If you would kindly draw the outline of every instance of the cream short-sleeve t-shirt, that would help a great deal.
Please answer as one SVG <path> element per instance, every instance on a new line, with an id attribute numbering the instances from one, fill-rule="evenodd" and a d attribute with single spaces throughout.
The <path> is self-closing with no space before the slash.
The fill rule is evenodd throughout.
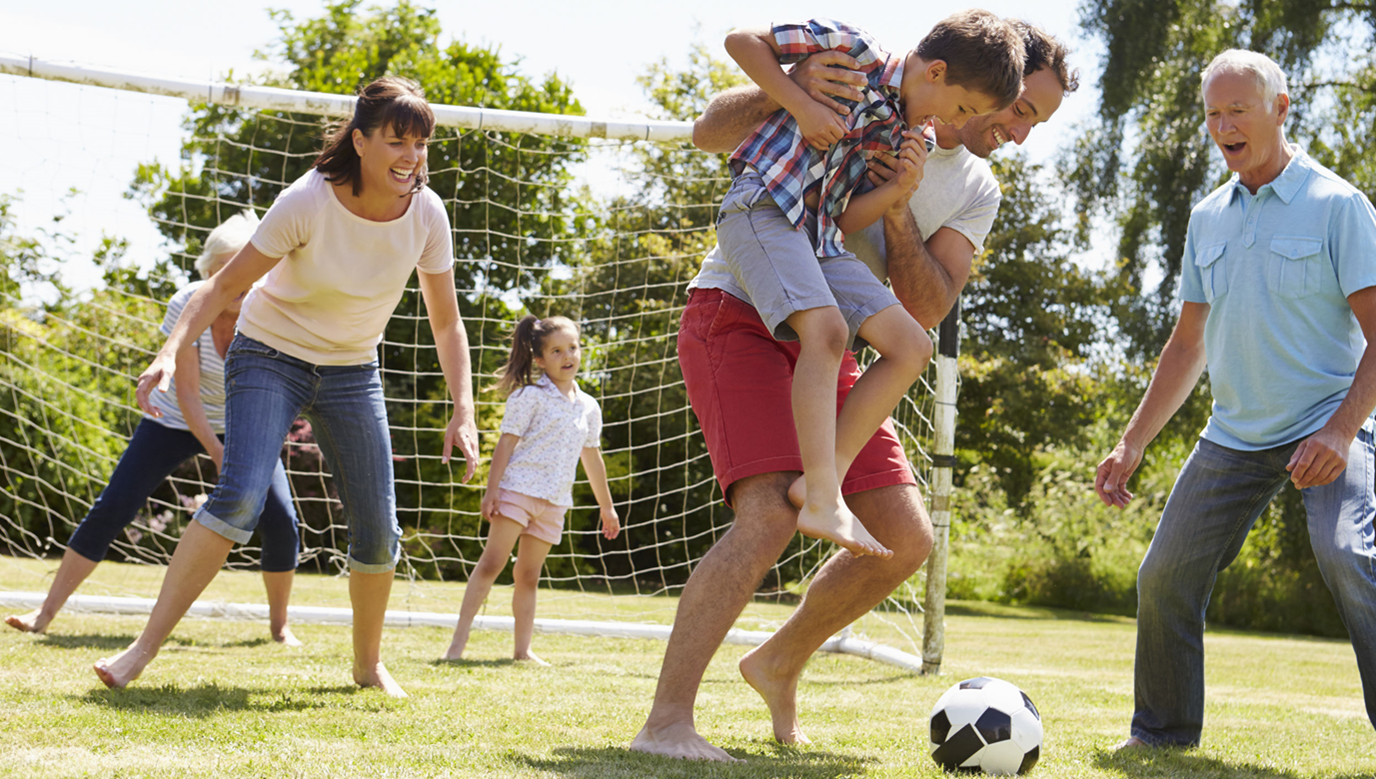
<path id="1" fill-rule="evenodd" d="M 347 211 L 321 173 L 313 169 L 282 192 L 263 218 L 250 242 L 264 255 L 282 258 L 247 297 L 238 320 L 239 332 L 291 356 L 317 365 L 358 365 L 377 360 L 376 347 L 413 271 L 443 273 L 454 265 L 449 218 L 440 198 L 426 187 L 415 193 L 405 214 L 388 222 L 369 221 Z"/>

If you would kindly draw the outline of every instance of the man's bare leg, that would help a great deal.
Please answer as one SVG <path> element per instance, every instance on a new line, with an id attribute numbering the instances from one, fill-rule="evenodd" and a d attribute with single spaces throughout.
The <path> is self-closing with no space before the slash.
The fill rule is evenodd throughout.
<path id="1" fill-rule="evenodd" d="M 138 638 L 125 650 L 111 657 L 98 660 L 92 668 L 106 686 L 120 689 L 138 677 L 149 662 L 156 657 L 161 646 L 186 612 L 221 569 L 234 543 L 197 522 L 191 522 L 176 547 L 148 622 Z"/>
<path id="2" fill-rule="evenodd" d="M 787 502 L 786 491 L 797 472 L 784 472 L 749 477 L 731 485 L 736 518 L 732 526 L 696 566 L 682 594 L 658 682 L 653 705 L 646 723 L 629 747 L 633 750 L 677 758 L 732 761 L 736 758 L 709 743 L 695 731 L 693 709 L 699 686 L 710 660 L 772 565 L 777 561 L 796 531 L 796 510 Z"/>
<path id="3" fill-rule="evenodd" d="M 270 616 L 270 634 L 274 641 L 290 647 L 299 647 L 303 644 L 293 633 L 288 624 L 288 608 L 292 586 L 294 581 L 294 570 L 274 572 L 263 571 L 262 576 L 267 596 Z"/>
<path id="4" fill-rule="evenodd" d="M 51 620 L 59 613 L 71 595 L 97 567 L 99 561 L 90 560 L 69 548 L 64 554 L 44 602 L 40 608 L 27 614 L 10 616 L 4 621 L 10 626 L 23 632 L 44 633 Z"/>
<path id="5" fill-rule="evenodd" d="M 920 568 L 930 552 L 933 537 L 930 522 L 915 485 L 896 485 L 849 495 L 847 500 L 873 535 L 895 553 L 891 559 L 853 555 L 842 550 L 823 566 L 806 593 L 803 602 L 774 636 L 745 655 L 739 664 L 743 677 L 764 698 L 770 709 L 775 737 L 782 743 L 807 743 L 797 718 L 797 686 L 802 670 L 815 651 L 834 634 L 874 608 L 898 586 Z"/>

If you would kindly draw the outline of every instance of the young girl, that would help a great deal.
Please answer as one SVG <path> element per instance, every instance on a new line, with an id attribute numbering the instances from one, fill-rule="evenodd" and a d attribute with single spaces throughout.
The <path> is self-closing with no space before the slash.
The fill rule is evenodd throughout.
<path id="1" fill-rule="evenodd" d="M 481 516 L 491 523 L 488 541 L 467 585 L 459 619 L 444 660 L 460 660 L 474 619 L 520 538 L 513 578 L 514 658 L 547 665 L 530 651 L 537 587 L 543 562 L 551 547 L 560 541 L 566 511 L 571 505 L 577 460 L 581 460 L 600 508 L 603 535 L 610 540 L 619 535 L 619 517 L 613 505 L 600 449 L 601 413 L 596 401 L 580 390 L 574 380 L 581 361 L 578 326 L 568 318 L 526 316 L 516 326 L 511 354 L 497 386 L 508 398 L 500 438 L 493 455 L 487 490 L 481 504 Z M 533 379 L 532 364 L 544 374 Z"/>

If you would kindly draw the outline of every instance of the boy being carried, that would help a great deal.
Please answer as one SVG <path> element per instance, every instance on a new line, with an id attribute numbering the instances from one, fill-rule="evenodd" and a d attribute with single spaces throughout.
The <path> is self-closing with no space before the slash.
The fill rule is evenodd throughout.
<path id="1" fill-rule="evenodd" d="M 841 479 L 860 450 L 924 370 L 933 351 L 930 339 L 887 287 L 843 247 L 843 234 L 868 226 L 897 204 L 904 205 L 920 182 L 927 151 L 917 128 L 935 119 L 960 127 L 971 117 L 1002 110 L 1018 98 L 1024 54 L 1021 36 L 1008 23 L 985 11 L 962 11 L 943 20 L 906 57 L 886 53 L 864 31 L 826 19 L 731 32 L 726 39 L 727 51 L 753 81 L 783 107 L 759 127 L 731 156 L 735 180 L 723 201 L 717 225 L 718 241 L 725 262 L 775 338 L 800 341 L 792 392 L 793 413 L 804 471 L 788 493 L 799 510 L 798 528 L 804 535 L 831 540 L 855 554 L 891 555 L 849 511 L 842 496 Z M 868 79 L 861 98 L 845 117 L 807 96 L 780 67 L 819 52 L 835 50 L 852 56 Z M 835 408 L 835 386 L 844 349 L 865 341 L 881 355 L 855 384 L 838 415 Z M 900 172 L 886 183 L 859 193 L 869 154 L 897 154 Z"/>

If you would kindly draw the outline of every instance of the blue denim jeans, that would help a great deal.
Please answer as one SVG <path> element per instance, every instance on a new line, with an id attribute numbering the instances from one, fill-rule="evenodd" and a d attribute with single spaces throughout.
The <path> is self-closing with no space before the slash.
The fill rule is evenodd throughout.
<path id="1" fill-rule="evenodd" d="M 1237 451 L 1201 439 L 1180 472 L 1138 575 L 1139 602 L 1135 672 L 1135 708 L 1130 734 L 1150 744 L 1190 746 L 1199 744 L 1204 716 L 1204 672 L 1203 639 L 1205 611 L 1218 573 L 1234 561 L 1257 517 L 1288 482 L 1287 463 L 1300 442 L 1260 451 Z M 1373 475 L 1376 463 L 1370 419 L 1351 445 L 1347 468 L 1333 483 L 1303 490 L 1311 545 L 1323 576 L 1349 632 L 1357 660 L 1369 717 L 1376 726 L 1376 552 L 1373 548 L 1373 521 L 1376 517 Z"/>
<path id="2" fill-rule="evenodd" d="M 170 428 L 145 417 L 137 427 L 108 484 L 71 536 L 68 545 L 71 550 L 92 561 L 102 561 L 116 535 L 132 522 L 153 491 L 179 466 L 189 458 L 205 451 L 192 432 Z M 262 542 L 261 569 L 268 572 L 290 571 L 297 567 L 299 543 L 298 524 L 285 471 L 279 459 L 273 471 L 260 518 Z"/>
<path id="3" fill-rule="evenodd" d="M 315 366 L 237 333 L 229 348 L 226 363 L 226 449 L 219 484 L 195 518 L 208 529 L 237 542 L 246 541 L 257 521 L 274 466 L 291 423 L 298 417 L 309 419 L 343 506 L 343 515 L 349 529 L 349 568 L 364 573 L 382 573 L 394 570 L 399 554 L 400 529 L 397 523 L 390 436 L 378 364 L 343 366 Z"/>

